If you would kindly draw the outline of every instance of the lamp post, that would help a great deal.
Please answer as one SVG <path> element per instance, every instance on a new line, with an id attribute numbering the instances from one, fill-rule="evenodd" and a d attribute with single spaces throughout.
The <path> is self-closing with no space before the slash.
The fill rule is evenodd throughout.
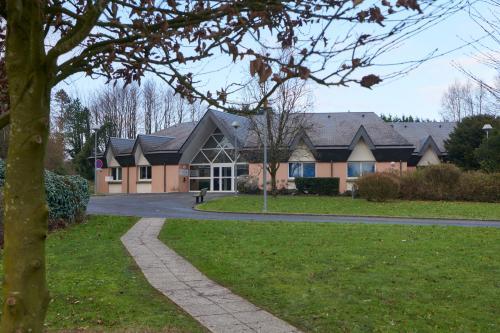
<path id="1" fill-rule="evenodd" d="M 94 127 L 93 130 L 95 134 L 94 156 L 94 194 L 97 194 L 98 188 L 97 166 L 97 156 L 98 136 L 98 132 L 99 128 L 98 127 Z"/>
<path id="2" fill-rule="evenodd" d="M 270 108 L 266 106 L 259 110 L 258 114 L 264 116 L 263 137 L 263 200 L 264 198 L 263 207 L 263 212 L 266 213 L 267 211 L 267 169 L 268 159 L 267 155 L 268 133 L 268 124 L 267 120 L 268 114 Z"/>
<path id="3" fill-rule="evenodd" d="M 238 187 L 237 189 L 238 184 L 237 165 L 238 152 L 237 141 L 237 137 L 236 133 L 239 127 L 240 127 L 240 123 L 237 121 L 233 121 L 231 125 L 234 129 L 235 130 L 234 137 L 234 151 L 235 149 L 234 158 L 234 187 L 235 195 L 239 194 L 238 193 Z"/>
<path id="4" fill-rule="evenodd" d="M 485 124 L 482 128 L 486 133 L 487 142 L 489 139 L 489 133 L 493 128 L 491 124 Z"/>

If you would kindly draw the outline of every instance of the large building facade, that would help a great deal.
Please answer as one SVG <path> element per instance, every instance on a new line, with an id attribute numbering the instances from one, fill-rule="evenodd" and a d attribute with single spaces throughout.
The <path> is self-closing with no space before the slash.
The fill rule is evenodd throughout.
<path id="1" fill-rule="evenodd" d="M 209 110 L 199 122 L 181 123 L 151 135 L 140 135 L 135 139 L 111 138 L 101 158 L 104 166 L 98 173 L 98 192 L 103 193 L 151 193 L 196 191 L 205 188 L 213 192 L 234 192 L 237 177 L 249 175 L 257 178 L 261 185 L 263 176 L 262 159 L 262 150 L 251 120 L 244 117 L 213 110 Z M 390 170 L 405 171 L 420 166 L 439 163 L 447 158 L 443 143 L 454 127 L 454 123 L 386 123 L 374 113 L 347 112 L 343 113 L 307 113 L 308 128 L 289 140 L 288 152 L 281 162 L 277 175 L 277 187 L 294 188 L 295 177 L 338 177 L 340 181 L 340 192 L 348 191 L 357 178 L 365 174 Z M 236 128 L 232 125 L 236 122 L 240 125 Z"/>

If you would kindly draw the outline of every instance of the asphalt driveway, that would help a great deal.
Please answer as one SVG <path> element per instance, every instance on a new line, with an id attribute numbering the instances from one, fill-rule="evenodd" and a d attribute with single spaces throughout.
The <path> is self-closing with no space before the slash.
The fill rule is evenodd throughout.
<path id="1" fill-rule="evenodd" d="M 443 225 L 477 227 L 500 227 L 500 221 L 461 220 L 404 218 L 380 217 L 333 216 L 301 215 L 271 214 L 220 213 L 195 211 L 193 208 L 195 200 L 191 193 L 162 193 L 160 194 L 138 194 L 95 196 L 91 197 L 87 210 L 87 214 L 115 215 L 126 216 L 151 217 L 178 218 L 220 220 L 265 221 L 308 222 L 356 223 L 379 224 L 427 225 Z M 219 197 L 233 194 L 208 194 L 207 200 L 212 200 Z"/>

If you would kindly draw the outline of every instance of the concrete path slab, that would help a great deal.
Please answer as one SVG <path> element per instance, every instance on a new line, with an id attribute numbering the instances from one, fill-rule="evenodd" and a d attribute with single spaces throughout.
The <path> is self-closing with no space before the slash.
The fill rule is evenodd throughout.
<path id="1" fill-rule="evenodd" d="M 143 218 L 120 239 L 143 272 L 149 283 L 179 306 L 212 332 L 217 333 L 229 332 L 234 333 L 242 332 L 277 333 L 296 333 L 300 331 L 282 320 L 259 308 L 209 279 L 188 262 L 160 241 L 157 237 L 165 221 L 163 218 Z"/>

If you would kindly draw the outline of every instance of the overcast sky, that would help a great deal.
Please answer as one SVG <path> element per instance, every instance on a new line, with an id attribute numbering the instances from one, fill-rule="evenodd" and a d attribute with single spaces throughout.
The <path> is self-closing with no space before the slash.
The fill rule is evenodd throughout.
<path id="1" fill-rule="evenodd" d="M 429 61 L 422 65 L 405 76 L 392 81 L 382 83 L 371 90 L 357 86 L 328 88 L 319 86 L 312 86 L 315 103 L 314 112 L 372 111 L 380 114 L 409 115 L 440 120 L 441 97 L 446 88 L 455 80 L 465 80 L 464 76 L 452 64 L 461 64 L 478 76 L 488 81 L 493 81 L 495 73 L 477 61 L 474 56 L 475 52 L 473 48 L 469 46 Z M 446 52 L 462 46 L 468 41 L 474 40 L 484 35 L 478 26 L 464 13 L 460 13 L 432 28 L 413 38 L 396 50 L 387 55 L 385 60 L 394 61 L 401 61 L 418 59 L 423 57 L 438 48 L 438 53 Z M 63 88 L 73 95 L 83 98 L 92 91 L 103 85 L 102 81 L 89 79 L 80 74 L 60 84 L 56 89 Z M 225 81 L 228 79 L 214 74 L 215 80 Z"/>

